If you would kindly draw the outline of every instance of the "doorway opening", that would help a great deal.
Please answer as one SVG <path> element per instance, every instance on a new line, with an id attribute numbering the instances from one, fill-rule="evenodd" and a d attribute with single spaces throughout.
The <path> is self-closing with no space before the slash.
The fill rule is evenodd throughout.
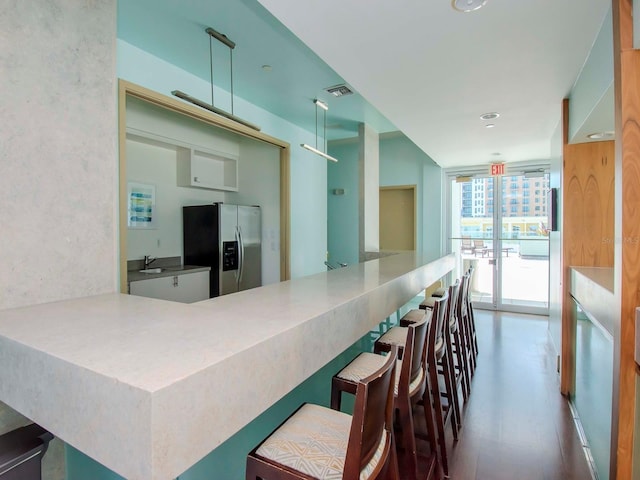
<path id="1" fill-rule="evenodd" d="M 547 315 L 549 306 L 549 173 L 539 167 L 531 172 L 521 171 L 493 177 L 481 174 L 460 176 L 451 173 L 447 176 L 448 220 L 448 252 L 458 252 L 458 276 L 473 265 L 475 273 L 470 286 L 473 303 L 480 308 Z"/>
<path id="2" fill-rule="evenodd" d="M 416 249 L 416 185 L 411 185 L 379 187 L 379 246 L 381 251 L 412 251 Z"/>

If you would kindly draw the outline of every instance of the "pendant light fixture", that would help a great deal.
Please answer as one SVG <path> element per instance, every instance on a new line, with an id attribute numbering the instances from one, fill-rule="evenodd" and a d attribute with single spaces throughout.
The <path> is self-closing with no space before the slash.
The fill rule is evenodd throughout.
<path id="1" fill-rule="evenodd" d="M 326 153 L 327 149 L 326 132 L 326 113 L 328 110 L 328 105 L 324 102 L 314 98 L 315 110 L 315 137 L 316 141 L 315 148 L 304 143 L 300 146 L 326 159 L 335 162 L 339 161 Z M 318 149 L 318 108 L 323 109 L 323 130 L 324 152 Z"/>
<path id="2" fill-rule="evenodd" d="M 218 32 L 209 26 L 205 31 L 209 36 L 210 64 L 211 103 L 209 104 L 191 96 L 179 90 L 175 90 L 170 93 L 175 96 L 214 113 L 239 123 L 255 130 L 260 131 L 260 127 L 253 124 L 234 115 L 233 73 L 233 51 L 236 44 L 225 35 Z M 230 62 L 230 75 L 231 113 L 214 106 L 213 60 L 213 53 L 212 40 L 215 39 L 229 48 Z"/>

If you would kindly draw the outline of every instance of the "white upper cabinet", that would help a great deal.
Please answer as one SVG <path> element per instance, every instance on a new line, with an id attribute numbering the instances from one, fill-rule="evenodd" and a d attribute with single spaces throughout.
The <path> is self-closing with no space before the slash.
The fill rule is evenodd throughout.
<path id="1" fill-rule="evenodd" d="M 238 191 L 238 157 L 228 153 L 223 153 L 201 148 L 178 148 L 177 167 L 177 180 L 178 186 L 204 188 L 231 191 Z"/>

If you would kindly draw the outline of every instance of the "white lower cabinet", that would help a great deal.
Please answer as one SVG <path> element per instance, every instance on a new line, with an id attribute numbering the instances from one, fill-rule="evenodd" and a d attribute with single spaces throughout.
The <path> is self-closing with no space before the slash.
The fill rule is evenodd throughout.
<path id="1" fill-rule="evenodd" d="M 191 303 L 208 299 L 209 297 L 209 271 L 203 271 L 201 272 L 189 273 L 178 275 L 134 281 L 130 282 L 130 294 L 134 295 L 186 303 Z"/>

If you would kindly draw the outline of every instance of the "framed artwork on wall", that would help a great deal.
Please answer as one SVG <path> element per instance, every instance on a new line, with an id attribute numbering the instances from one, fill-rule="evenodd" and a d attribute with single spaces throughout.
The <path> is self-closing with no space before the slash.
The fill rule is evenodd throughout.
<path id="1" fill-rule="evenodd" d="M 128 182 L 127 189 L 127 208 L 128 228 L 139 229 L 153 229 L 157 228 L 156 198 L 155 185 L 132 182 Z"/>

